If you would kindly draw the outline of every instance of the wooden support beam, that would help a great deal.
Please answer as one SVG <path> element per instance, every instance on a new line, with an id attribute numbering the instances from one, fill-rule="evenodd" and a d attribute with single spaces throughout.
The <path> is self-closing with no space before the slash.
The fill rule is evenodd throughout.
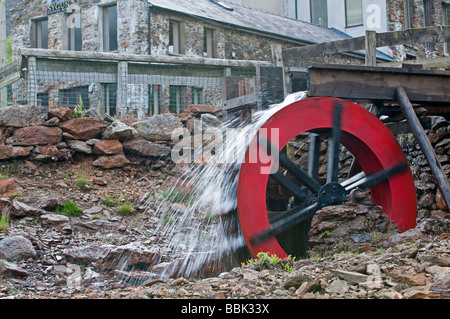
<path id="1" fill-rule="evenodd" d="M 377 40 L 377 36 L 376 31 L 368 30 L 366 30 L 365 37 L 365 52 L 366 50 L 365 57 L 365 65 L 368 66 L 376 66 L 377 62 L 376 59 L 376 55 L 377 43 L 376 45 Z"/>
<path id="2" fill-rule="evenodd" d="M 288 67 L 294 67 L 301 60 L 308 57 L 314 57 L 351 52 L 367 49 L 366 44 L 366 36 L 359 37 L 323 43 L 288 49 L 283 52 L 284 65 Z M 380 33 L 376 33 L 376 47 L 380 47 L 396 45 L 403 45 L 428 42 L 429 43 L 450 42 L 450 26 L 439 26 L 435 27 L 430 27 Z M 369 32 L 369 38 L 374 36 Z M 367 40 L 373 43 L 373 38 Z"/>
<path id="3" fill-rule="evenodd" d="M 433 148 L 415 113 L 413 108 L 404 88 L 398 87 L 396 91 L 397 98 L 400 105 L 409 125 L 427 160 L 431 170 L 435 178 L 442 195 L 448 207 L 450 207 L 450 185 L 448 179 L 443 170 L 442 166 L 438 160 Z"/>
<path id="4" fill-rule="evenodd" d="M 415 103 L 426 103 L 426 105 L 441 105 L 446 108 L 450 102 L 450 72 L 446 71 L 399 68 L 376 67 L 347 65 L 313 64 L 308 69 L 308 89 L 311 96 L 326 96 L 335 97 L 352 100 L 371 100 L 396 101 L 396 88 L 401 86 L 407 91 L 409 99 Z"/>
<path id="5" fill-rule="evenodd" d="M 247 60 L 236 60 L 212 58 L 190 57 L 168 56 L 141 55 L 120 53 L 102 52 L 75 51 L 61 50 L 54 50 L 27 48 L 21 48 L 19 54 L 27 57 L 31 56 L 44 59 L 65 59 L 87 61 L 116 61 L 148 63 L 164 63 L 171 64 L 194 65 L 214 66 L 223 67 L 245 67 L 268 66 L 274 66 L 271 62 Z"/>

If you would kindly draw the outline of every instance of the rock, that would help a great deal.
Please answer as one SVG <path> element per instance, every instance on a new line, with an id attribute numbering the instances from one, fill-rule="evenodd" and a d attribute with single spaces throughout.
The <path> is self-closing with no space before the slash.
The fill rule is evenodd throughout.
<path id="1" fill-rule="evenodd" d="M 29 155 L 31 150 L 31 148 L 27 147 L 16 147 L 9 145 L 0 145 L 0 160 L 17 158 L 18 157 L 24 157 Z"/>
<path id="2" fill-rule="evenodd" d="M 121 141 L 132 139 L 138 137 L 138 132 L 133 127 L 129 126 L 122 122 L 117 120 L 115 120 L 106 128 L 103 134 L 103 139 L 108 140 L 113 140 L 117 139 Z"/>
<path id="3" fill-rule="evenodd" d="M 92 147 L 87 144 L 86 142 L 78 140 L 70 140 L 66 142 L 70 148 L 76 151 L 87 154 L 92 154 Z"/>
<path id="4" fill-rule="evenodd" d="M 436 199 L 435 197 L 437 207 L 442 210 L 448 210 L 448 208 L 443 196 L 442 195 L 441 191 L 438 189 L 436 193 Z"/>
<path id="5" fill-rule="evenodd" d="M 309 288 L 309 283 L 307 282 L 303 282 L 300 286 L 295 292 L 296 295 L 300 297 L 307 293 L 307 292 Z"/>
<path id="6" fill-rule="evenodd" d="M 205 113 L 217 113 L 221 111 L 221 108 L 215 106 L 203 104 L 192 104 L 185 110 L 180 114 L 180 117 L 184 117 L 187 114 L 191 113 L 195 115 Z"/>
<path id="7" fill-rule="evenodd" d="M 116 168 L 120 168 L 130 163 L 130 162 L 123 154 L 119 154 L 119 155 L 106 156 L 102 156 L 95 160 L 92 164 L 93 165 L 99 167 L 106 168 L 104 169 Z"/>
<path id="8" fill-rule="evenodd" d="M 13 204 L 16 209 L 17 209 L 18 213 L 14 215 L 15 217 L 26 216 L 40 216 L 46 213 L 45 211 L 39 208 L 37 208 L 21 201 L 20 200 L 16 200 Z"/>
<path id="9" fill-rule="evenodd" d="M 356 284 L 364 282 L 366 282 L 370 276 L 359 273 L 342 270 L 341 270 L 336 269 L 331 271 L 340 278 L 353 284 Z"/>
<path id="10" fill-rule="evenodd" d="M 59 149 L 56 146 L 52 145 L 37 145 L 33 150 L 33 152 L 40 154 L 49 156 L 58 157 L 59 153 Z"/>
<path id="11" fill-rule="evenodd" d="M 330 293 L 340 294 L 344 294 L 349 290 L 348 285 L 346 281 L 338 279 L 335 279 L 326 289 L 326 291 Z"/>
<path id="12" fill-rule="evenodd" d="M 68 107 L 58 107 L 56 108 L 51 108 L 48 110 L 48 114 L 50 118 L 56 118 L 60 121 L 62 122 L 67 121 L 73 118 L 74 110 Z"/>
<path id="13" fill-rule="evenodd" d="M 60 143 L 62 139 L 62 130 L 57 127 L 33 126 L 31 127 L 25 127 L 14 131 L 13 135 L 6 140 L 8 144 L 23 146 L 41 145 L 56 144 Z"/>
<path id="14" fill-rule="evenodd" d="M 13 261 L 30 258 L 37 258 L 36 252 L 30 240 L 22 236 L 9 236 L 0 241 L 0 259 L 5 259 L 11 261 Z"/>
<path id="15" fill-rule="evenodd" d="M 72 248 L 64 251 L 64 255 L 70 260 L 76 263 L 88 264 L 95 263 L 99 268 L 104 270 L 109 269 L 120 269 L 125 266 L 141 265 L 146 264 L 150 265 L 156 262 L 160 257 L 157 249 L 150 249 L 137 242 L 133 242 L 127 245 L 117 246 L 106 244 L 92 244 L 80 247 Z"/>
<path id="16" fill-rule="evenodd" d="M 69 120 L 61 124 L 61 129 L 65 132 L 69 133 L 71 135 L 76 139 L 85 141 L 94 138 L 100 137 L 103 130 L 107 125 L 106 123 L 98 118 L 94 117 L 83 117 L 81 118 L 77 118 Z"/>
<path id="17" fill-rule="evenodd" d="M 204 131 L 208 129 L 209 128 L 217 129 L 221 129 L 222 127 L 222 122 L 215 116 L 211 114 L 207 113 L 201 115 L 202 129 Z"/>
<path id="18" fill-rule="evenodd" d="M 170 154 L 171 148 L 160 144 L 151 142 L 143 138 L 137 138 L 139 139 L 134 139 L 123 142 L 123 148 L 127 151 L 138 154 L 144 156 L 151 156 L 155 157 L 166 156 Z"/>
<path id="19" fill-rule="evenodd" d="M 50 119 L 44 123 L 43 122 L 43 126 L 47 126 L 52 127 L 59 126 L 60 122 L 61 121 L 57 118 L 55 117 Z"/>
<path id="20" fill-rule="evenodd" d="M 0 258 L 0 278 L 21 277 L 25 277 L 29 275 L 28 272 L 15 264 L 4 260 Z"/>
<path id="21" fill-rule="evenodd" d="M 402 243 L 412 241 L 412 242 L 422 237 L 422 231 L 417 228 L 414 228 L 407 231 L 393 235 L 389 240 L 389 244 L 390 246 L 394 246 Z"/>
<path id="22" fill-rule="evenodd" d="M 13 177 L 8 179 L 0 179 L 0 196 L 10 196 L 16 194 L 18 186 Z"/>
<path id="23" fill-rule="evenodd" d="M 131 127 L 135 128 L 139 135 L 143 138 L 150 141 L 171 141 L 173 131 L 178 128 L 182 128 L 182 123 L 180 119 L 175 115 L 171 113 L 167 113 L 160 115 L 156 115 L 149 118 L 132 124 Z"/>
<path id="24" fill-rule="evenodd" d="M 43 107 L 24 105 L 18 105 L 14 106 L 4 107 L 0 108 L 0 126 L 14 127 L 19 128 L 33 126 L 39 126 L 43 124 L 46 120 L 48 108 Z"/>
<path id="25" fill-rule="evenodd" d="M 119 140 L 117 139 L 112 139 L 108 140 L 101 140 L 94 144 L 93 150 L 95 154 L 104 155 L 113 155 L 122 154 L 123 152 L 123 147 Z"/>
<path id="26" fill-rule="evenodd" d="M 47 227 L 61 227 L 68 223 L 70 221 L 69 217 L 63 215 L 55 214 L 46 214 L 41 216 L 41 220 L 43 225 Z"/>
<path id="27" fill-rule="evenodd" d="M 243 278 L 244 280 L 253 281 L 257 281 L 259 278 L 259 272 L 249 268 L 245 268 L 244 270 L 243 268 Z"/>
<path id="28" fill-rule="evenodd" d="M 100 186 L 105 186 L 107 185 L 107 181 L 103 179 L 97 178 L 99 177 L 94 177 L 93 179 L 93 183 Z"/>
<path id="29" fill-rule="evenodd" d="M 117 223 L 99 219 L 95 219 L 90 221 L 78 223 L 77 226 L 80 226 L 85 227 L 92 230 L 100 231 L 104 230 L 105 231 L 111 231 L 115 230 L 118 231 L 122 231 L 126 230 L 126 227 L 121 225 Z"/>

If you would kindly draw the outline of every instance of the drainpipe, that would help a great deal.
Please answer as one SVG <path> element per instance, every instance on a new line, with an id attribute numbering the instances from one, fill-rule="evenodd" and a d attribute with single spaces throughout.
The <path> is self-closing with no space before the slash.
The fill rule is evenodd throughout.
<path id="1" fill-rule="evenodd" d="M 298 20 L 298 0 L 295 0 L 295 19 Z"/>

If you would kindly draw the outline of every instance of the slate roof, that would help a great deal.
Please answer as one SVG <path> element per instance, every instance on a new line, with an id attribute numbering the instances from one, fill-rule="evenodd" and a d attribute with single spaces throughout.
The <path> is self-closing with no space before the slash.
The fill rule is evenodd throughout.
<path id="1" fill-rule="evenodd" d="M 317 26 L 311 23 L 284 17 L 259 10 L 235 4 L 221 2 L 226 6 L 230 7 L 234 10 L 229 10 L 211 0 L 148 0 L 149 4 L 154 7 L 192 16 L 198 18 L 205 19 L 219 23 L 241 28 L 256 32 L 261 32 L 270 35 L 285 38 L 289 40 L 299 41 L 308 44 L 314 44 L 351 38 L 352 37 L 336 29 Z M 378 51 L 376 56 L 391 60 L 389 56 L 383 54 Z"/>
<path id="2" fill-rule="evenodd" d="M 233 8 L 233 10 L 228 10 L 213 1 L 209 0 L 148 0 L 150 4 L 156 7 L 214 21 L 220 23 L 265 33 L 311 44 L 344 39 L 349 37 L 335 29 L 322 27 L 305 22 L 284 17 L 239 5 L 228 3 L 222 3 L 227 6 Z"/>

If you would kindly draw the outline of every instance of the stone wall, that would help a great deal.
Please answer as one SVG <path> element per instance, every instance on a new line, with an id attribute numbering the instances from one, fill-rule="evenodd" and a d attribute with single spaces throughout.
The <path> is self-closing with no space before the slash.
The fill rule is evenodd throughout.
<path id="1" fill-rule="evenodd" d="M 421 43 L 422 44 L 392 46 L 393 56 L 394 60 L 399 61 L 410 59 L 413 57 L 420 58 L 431 58 L 441 56 L 443 53 L 443 43 L 432 44 L 428 45 Z M 388 31 L 397 31 L 405 29 L 405 8 L 403 0 L 389 0 L 387 3 Z M 412 19 L 412 28 L 422 28 L 426 26 L 424 19 L 425 15 L 424 2 L 423 0 L 410 0 L 412 7 L 411 12 L 413 16 Z M 442 25 L 443 19 L 443 6 L 442 1 L 433 0 L 435 1 L 430 1 L 430 18 L 431 26 L 437 26 Z"/>

